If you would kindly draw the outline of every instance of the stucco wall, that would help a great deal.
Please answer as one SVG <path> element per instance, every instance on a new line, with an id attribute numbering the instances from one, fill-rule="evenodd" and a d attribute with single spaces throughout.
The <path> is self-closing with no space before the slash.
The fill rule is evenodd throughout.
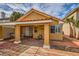
<path id="1" fill-rule="evenodd" d="M 7 27 L 3 27 L 3 38 L 9 38 L 11 36 L 8 34 L 12 33 L 16 33 L 15 32 L 14 28 Z"/>
<path id="2" fill-rule="evenodd" d="M 68 23 L 64 23 L 62 27 L 64 29 L 62 29 L 65 35 L 70 36 L 70 27 Z"/>
<path id="3" fill-rule="evenodd" d="M 40 35 L 42 35 L 43 37 L 44 33 L 44 27 L 43 26 L 34 26 L 33 29 L 33 38 L 36 38 Z M 36 28 L 37 32 L 35 32 L 35 27 L 37 28 L 37 30 Z"/>

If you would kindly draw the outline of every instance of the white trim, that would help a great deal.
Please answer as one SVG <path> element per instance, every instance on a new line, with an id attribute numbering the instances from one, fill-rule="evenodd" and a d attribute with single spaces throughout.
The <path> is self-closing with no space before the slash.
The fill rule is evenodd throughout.
<path id="1" fill-rule="evenodd" d="M 52 20 L 43 20 L 39 21 L 35 21 L 25 22 L 12 22 L 8 23 L 10 22 L 6 23 L 0 23 L 0 25 L 11 25 L 22 24 L 32 24 L 41 23 L 45 23 L 52 22 Z"/>

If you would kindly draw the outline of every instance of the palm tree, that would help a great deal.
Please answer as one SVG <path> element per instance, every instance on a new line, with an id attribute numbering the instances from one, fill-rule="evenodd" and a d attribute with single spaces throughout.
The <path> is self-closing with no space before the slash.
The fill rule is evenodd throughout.
<path id="1" fill-rule="evenodd" d="M 23 16 L 23 14 L 18 12 L 13 12 L 10 17 L 10 21 L 15 21 L 22 16 Z"/>
<path id="2" fill-rule="evenodd" d="M 72 19 L 70 18 L 66 19 L 65 22 L 69 24 L 70 28 L 70 37 L 73 37 L 73 33 L 72 24 Z"/>
<path id="3" fill-rule="evenodd" d="M 73 37 L 76 38 L 76 31 L 75 24 L 75 20 L 73 16 L 71 19 L 71 21 L 73 29 Z"/>
<path id="4" fill-rule="evenodd" d="M 79 40 L 79 20 L 76 20 L 75 23 L 75 25 L 78 30 L 77 40 L 78 38 Z"/>

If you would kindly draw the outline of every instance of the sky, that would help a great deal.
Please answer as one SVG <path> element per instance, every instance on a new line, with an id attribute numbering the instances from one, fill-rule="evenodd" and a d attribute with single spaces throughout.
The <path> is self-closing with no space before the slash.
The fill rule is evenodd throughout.
<path id="1" fill-rule="evenodd" d="M 48 14 L 52 16 L 54 16 L 61 19 L 65 17 L 69 12 L 79 6 L 79 4 L 75 3 L 0 3 L 0 12 L 5 12 L 7 18 L 8 17 L 13 13 L 11 12 L 16 11 L 21 13 L 25 13 L 29 11 L 29 10 L 33 8 L 37 10 Z"/>

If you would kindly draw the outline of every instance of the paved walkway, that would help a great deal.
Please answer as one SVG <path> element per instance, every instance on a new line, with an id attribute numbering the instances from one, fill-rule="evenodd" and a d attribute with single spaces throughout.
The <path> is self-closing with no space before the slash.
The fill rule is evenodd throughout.
<path id="1" fill-rule="evenodd" d="M 79 56 L 79 53 L 69 52 L 60 50 L 52 49 L 47 49 L 40 47 L 31 46 L 30 48 L 26 50 L 22 53 L 21 52 L 20 56 Z"/>

